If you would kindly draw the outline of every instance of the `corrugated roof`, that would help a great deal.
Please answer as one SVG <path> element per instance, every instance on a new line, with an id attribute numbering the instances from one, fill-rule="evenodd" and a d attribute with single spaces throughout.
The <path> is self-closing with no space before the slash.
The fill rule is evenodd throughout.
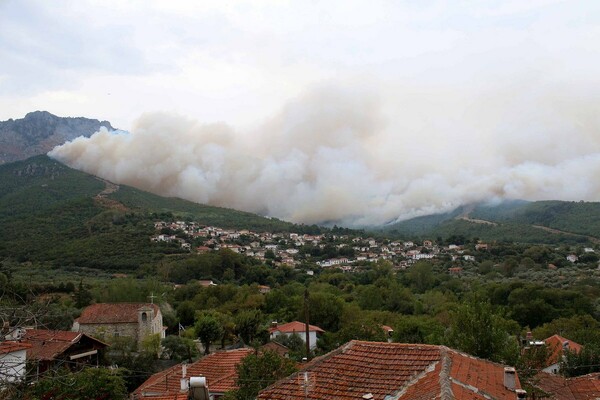
<path id="1" fill-rule="evenodd" d="M 84 309 L 81 315 L 77 320 L 80 324 L 102 324 L 125 323 L 138 323 L 138 311 L 144 307 L 151 307 L 154 311 L 154 315 L 156 316 L 160 310 L 156 304 L 144 303 L 98 303 L 89 306 Z"/>
<path id="2" fill-rule="evenodd" d="M 233 350 L 217 352 L 204 357 L 194 363 L 187 365 L 187 377 L 197 377 L 202 376 L 206 377 L 207 383 L 210 393 L 223 393 L 237 388 L 236 383 L 237 375 L 236 366 L 240 363 L 242 359 L 255 351 L 252 349 L 243 348 Z M 178 364 L 166 370 L 153 375 L 145 382 L 133 392 L 136 399 L 151 398 L 156 398 L 156 396 L 171 396 L 180 393 L 180 380 L 182 377 L 182 364 Z"/>
<path id="3" fill-rule="evenodd" d="M 504 388 L 504 366 L 470 356 L 442 346 L 411 344 L 352 341 L 338 349 L 307 364 L 303 370 L 270 386 L 259 394 L 259 399 L 304 400 L 306 386 L 309 399 L 329 399 L 350 400 L 360 399 L 366 395 L 375 400 L 383 400 L 390 396 L 395 399 L 402 400 L 450 398 L 475 400 L 485 398 L 484 394 L 503 400 L 515 400 L 515 392 Z M 517 378 L 516 389 L 521 387 Z"/>

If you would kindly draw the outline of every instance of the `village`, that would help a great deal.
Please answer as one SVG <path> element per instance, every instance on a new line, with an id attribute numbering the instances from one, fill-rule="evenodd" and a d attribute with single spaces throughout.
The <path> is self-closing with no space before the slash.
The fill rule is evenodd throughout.
<path id="1" fill-rule="evenodd" d="M 476 257 L 462 245 L 452 244 L 441 246 L 430 240 L 425 240 L 420 243 L 411 241 L 393 241 L 360 236 L 338 235 L 331 233 L 316 235 L 293 233 L 273 233 L 267 232 L 259 233 L 248 230 L 229 230 L 211 226 L 204 226 L 196 222 L 177 221 L 173 222 L 157 221 L 154 225 L 158 234 L 150 238 L 154 242 L 178 243 L 182 249 L 203 253 L 225 249 L 258 259 L 263 262 L 270 261 L 275 265 L 297 266 L 302 262 L 311 262 L 322 268 L 336 268 L 345 272 L 353 272 L 363 265 L 384 260 L 391 262 L 396 270 L 406 269 L 418 261 L 435 259 L 441 256 L 450 257 L 452 261 L 476 262 Z M 484 251 L 488 249 L 488 243 L 479 242 L 472 247 L 476 251 Z"/>

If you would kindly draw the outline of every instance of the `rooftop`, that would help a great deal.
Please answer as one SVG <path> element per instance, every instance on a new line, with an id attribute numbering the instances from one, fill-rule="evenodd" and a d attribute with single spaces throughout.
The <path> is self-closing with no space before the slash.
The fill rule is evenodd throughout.
<path id="1" fill-rule="evenodd" d="M 305 398 L 304 387 L 308 387 L 310 398 L 332 398 L 343 400 L 370 398 L 374 400 L 395 399 L 432 399 L 445 398 L 468 399 L 516 399 L 516 393 L 504 387 L 504 366 L 467 355 L 443 346 L 430 345 L 352 341 L 338 349 L 307 364 L 301 371 L 270 386 L 259 394 L 259 399 L 274 399 L 301 400 Z M 515 388 L 520 389 L 519 377 L 516 377 Z"/>
<path id="2" fill-rule="evenodd" d="M 160 310 L 156 304 L 144 303 L 98 303 L 89 306 L 84 309 L 81 315 L 76 321 L 81 324 L 124 323 L 138 323 L 138 311 L 145 306 L 153 309 L 156 316 Z"/>
<path id="3" fill-rule="evenodd" d="M 0 354 L 6 354 L 18 351 L 23 350 L 29 349 L 31 346 L 30 344 L 17 341 L 3 341 L 5 342 L 0 342 Z"/>
<path id="4" fill-rule="evenodd" d="M 27 354 L 27 359 L 46 360 L 53 360 L 59 355 L 63 353 L 73 345 L 80 342 L 83 337 L 103 347 L 108 346 L 94 338 L 82 333 L 77 332 L 54 330 L 49 330 L 27 329 L 23 341 L 30 344 Z"/>
<path id="5" fill-rule="evenodd" d="M 551 365 L 557 363 L 562 355 L 564 349 L 577 353 L 581 352 L 582 346 L 575 342 L 565 338 L 557 334 L 556 334 L 544 340 L 544 342 L 548 347 L 549 357 L 548 355 L 547 365 Z"/>
<path id="6" fill-rule="evenodd" d="M 278 331 L 284 333 L 301 333 L 305 332 L 305 323 L 297 321 L 293 321 L 285 324 L 269 327 L 269 332 L 272 333 Z M 313 325 L 309 325 L 309 331 L 315 331 L 320 333 L 324 333 L 325 331 L 319 327 Z"/>
<path id="7" fill-rule="evenodd" d="M 559 375 L 543 372 L 539 372 L 532 380 L 533 385 L 542 390 L 550 395 L 549 399 L 574 400 L 584 400 L 600 398 L 600 372 L 572 378 L 565 378 Z"/>
<path id="8" fill-rule="evenodd" d="M 254 353 L 253 349 L 242 348 L 240 349 L 217 352 L 204 357 L 194 363 L 187 365 L 187 370 L 186 377 L 197 377 L 201 376 L 206 377 L 207 385 L 209 389 L 210 393 L 223 393 L 237 388 L 236 383 L 237 375 L 236 366 L 248 355 Z M 182 364 L 178 364 L 166 370 L 153 375 L 139 387 L 134 392 L 134 398 L 139 399 L 150 398 L 155 399 L 159 396 L 174 396 L 164 398 L 175 398 L 174 395 L 180 393 L 180 380 L 182 377 Z"/>

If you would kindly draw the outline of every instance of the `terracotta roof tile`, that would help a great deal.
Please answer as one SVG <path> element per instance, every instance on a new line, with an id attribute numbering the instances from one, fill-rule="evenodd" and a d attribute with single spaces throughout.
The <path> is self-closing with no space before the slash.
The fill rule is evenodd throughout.
<path id="1" fill-rule="evenodd" d="M 299 372 L 272 385 L 259 394 L 260 399 L 300 400 L 305 398 L 304 387 L 308 388 L 308 399 L 332 399 L 347 400 L 361 399 L 363 395 L 371 394 L 374 400 L 382 400 L 389 396 L 402 400 L 449 398 L 464 399 L 482 399 L 488 396 L 498 399 L 515 399 L 515 393 L 504 387 L 504 366 L 472 357 L 445 347 L 419 344 L 388 343 L 352 341 L 338 349 L 309 363 Z M 521 387 L 517 378 L 516 389 Z"/>
<path id="2" fill-rule="evenodd" d="M 29 349 L 31 345 L 32 344 L 15 341 L 3 341 L 5 342 L 0 342 L 0 354 L 6 354 L 11 353 L 17 351 Z"/>
<path id="3" fill-rule="evenodd" d="M 156 304 L 144 303 L 98 303 L 89 306 L 84 309 L 81 315 L 77 320 L 80 324 L 123 323 L 138 323 L 138 312 L 141 307 L 152 307 L 156 316 L 160 310 Z"/>
<path id="4" fill-rule="evenodd" d="M 575 342 L 565 338 L 557 334 L 556 334 L 544 340 L 548 348 L 550 355 L 549 354 L 546 366 L 552 365 L 560 361 L 563 351 L 566 345 L 569 350 L 578 353 L 581 351 L 582 347 L 581 345 Z"/>
<path id="5" fill-rule="evenodd" d="M 584 400 L 600 398 L 600 373 L 595 373 L 573 378 L 565 378 L 559 375 L 544 372 L 540 372 L 530 381 L 533 385 L 550 395 L 550 399 L 571 400 Z"/>
<path id="6" fill-rule="evenodd" d="M 235 389 L 237 376 L 236 366 L 248 355 L 254 353 L 253 349 L 242 348 L 240 349 L 218 352 L 206 356 L 192 364 L 187 365 L 187 377 L 198 376 L 205 376 L 210 393 L 223 393 Z M 153 375 L 132 393 L 136 399 L 150 398 L 155 399 L 157 395 L 168 396 L 180 393 L 180 380 L 182 376 L 182 364 L 178 364 L 166 370 Z"/>
<path id="7" fill-rule="evenodd" d="M 73 345 L 79 342 L 81 338 L 86 337 L 91 340 L 102 346 L 107 346 L 106 344 L 94 338 L 82 333 L 77 332 L 54 330 L 47 330 L 27 329 L 22 341 L 31 345 L 27 352 L 27 359 L 46 360 L 53 360 L 68 349 Z"/>
<path id="8" fill-rule="evenodd" d="M 276 326 L 278 327 L 270 327 L 268 332 L 272 333 L 278 331 L 284 333 L 299 333 L 305 332 L 305 323 L 297 321 L 292 322 L 281 325 Z M 319 327 L 313 325 L 309 325 L 309 331 L 315 331 L 320 333 L 324 333 L 325 331 Z"/>

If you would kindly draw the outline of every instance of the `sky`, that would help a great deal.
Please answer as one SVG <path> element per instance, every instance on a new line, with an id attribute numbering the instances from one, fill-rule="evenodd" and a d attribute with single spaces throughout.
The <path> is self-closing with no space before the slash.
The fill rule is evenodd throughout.
<path id="1" fill-rule="evenodd" d="M 29 111 L 44 109 L 60 116 L 82 116 L 106 120 L 130 134 L 100 134 L 88 140 L 79 140 L 51 153 L 63 162 L 121 183 L 133 184 L 154 192 L 281 217 L 298 222 L 340 221 L 352 226 L 385 222 L 449 209 L 468 202 L 509 198 L 581 200 L 600 200 L 600 189 L 593 176 L 600 172 L 600 3 L 587 1 L 250 1 L 0 1 L 0 120 L 23 117 Z"/>

